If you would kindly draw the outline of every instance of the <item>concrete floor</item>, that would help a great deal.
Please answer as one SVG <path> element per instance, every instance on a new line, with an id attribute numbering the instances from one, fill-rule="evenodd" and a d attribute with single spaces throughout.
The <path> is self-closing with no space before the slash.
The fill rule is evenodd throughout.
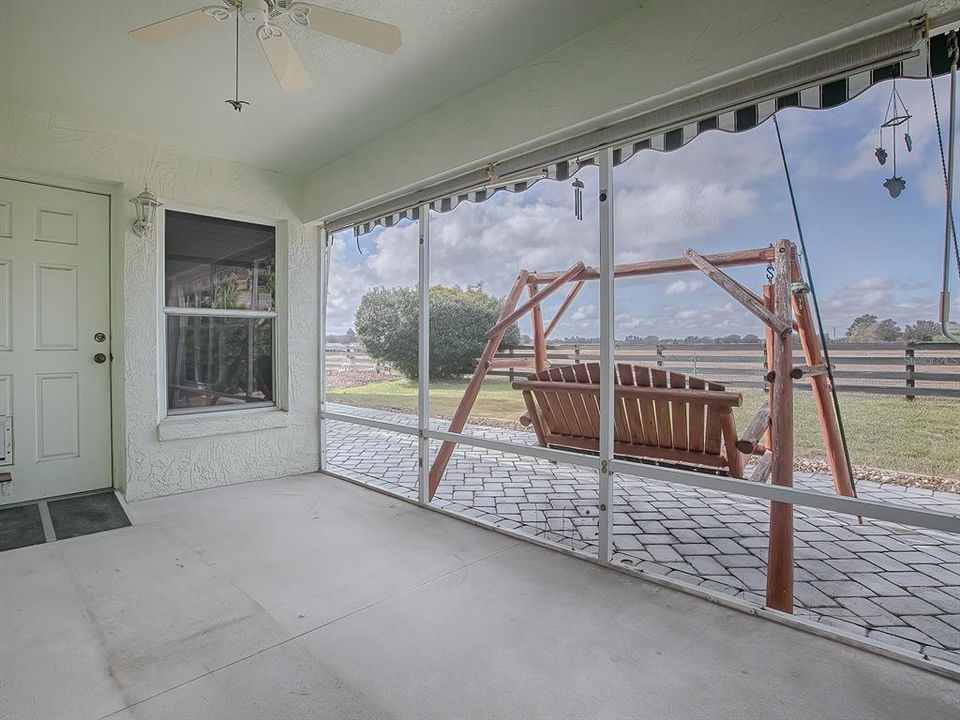
<path id="1" fill-rule="evenodd" d="M 795 579 L 794 594 L 796 615 L 918 656 L 922 655 L 960 667 L 960 535 L 870 520 L 859 525 L 853 517 L 798 506 L 794 508 Z M 760 606 L 764 605 L 770 504 L 756 499 L 614 473 L 613 562 Z M 454 452 L 433 504 L 491 526 L 529 535 L 595 559 L 598 545 L 598 490 L 596 470 L 460 445 Z M 417 498 L 417 437 L 340 421 L 327 422 L 328 466 L 330 472 L 410 498 Z M 878 503 L 944 512 L 960 517 L 960 494 L 864 482 L 858 484 L 858 496 Z M 465 433 L 518 446 L 534 442 L 533 432 L 468 424 Z M 834 493 L 830 476 L 796 472 L 794 480 L 798 487 L 829 495 Z M 396 423 L 411 418 L 397 413 L 333 406 L 336 410 Z"/>
<path id="2" fill-rule="evenodd" d="M 956 718 L 960 712 L 960 684 L 903 664 L 722 607 L 434 513 L 345 482 L 316 474 L 179 495 L 130 505 L 133 527 L 0 553 L 0 716 L 11 719 L 136 718 L 596 718 L 615 717 L 726 718 Z"/>

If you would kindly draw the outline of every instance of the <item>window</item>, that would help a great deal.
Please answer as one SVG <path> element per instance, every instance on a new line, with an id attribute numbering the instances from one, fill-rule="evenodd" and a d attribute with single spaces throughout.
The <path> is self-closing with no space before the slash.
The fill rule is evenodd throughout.
<path id="1" fill-rule="evenodd" d="M 172 211 L 165 212 L 164 309 L 166 324 L 166 404 L 168 415 L 274 405 L 276 286 L 276 227 Z"/>

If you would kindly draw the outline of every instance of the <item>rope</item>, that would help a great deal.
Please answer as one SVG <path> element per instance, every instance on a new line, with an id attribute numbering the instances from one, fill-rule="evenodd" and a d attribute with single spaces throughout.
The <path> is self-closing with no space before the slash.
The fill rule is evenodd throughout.
<path id="1" fill-rule="evenodd" d="M 933 103 L 941 163 L 943 177 L 946 190 L 949 192 L 945 154 L 937 101 L 933 77 L 931 75 L 930 80 L 931 92 Z M 955 222 L 953 213 L 950 214 L 950 226 L 957 268 L 958 278 L 960 278 L 960 246 L 958 242 Z"/>
<path id="2" fill-rule="evenodd" d="M 784 171 L 792 206 L 806 278 L 810 288 L 810 295 L 817 324 L 820 341 L 822 346 L 832 400 L 836 415 L 846 464 L 852 487 L 856 497 L 856 484 L 850 458 L 840 406 L 835 387 L 832 365 L 830 358 L 826 337 L 817 299 L 814 281 L 810 266 L 796 200 L 787 162 L 781 134 L 776 114 L 773 117 Z"/>

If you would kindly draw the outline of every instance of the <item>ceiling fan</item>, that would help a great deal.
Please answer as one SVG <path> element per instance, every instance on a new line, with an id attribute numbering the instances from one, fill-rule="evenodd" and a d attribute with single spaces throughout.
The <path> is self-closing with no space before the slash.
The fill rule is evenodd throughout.
<path id="1" fill-rule="evenodd" d="M 282 28 L 274 23 L 288 18 L 298 25 L 387 54 L 394 54 L 401 45 L 400 29 L 396 26 L 310 3 L 293 0 L 220 0 L 221 4 L 197 9 L 129 31 L 129 36 L 142 43 L 158 45 L 236 16 L 238 36 L 240 20 L 258 24 L 257 37 L 281 89 L 287 93 L 301 92 L 313 84 L 296 51 Z"/>

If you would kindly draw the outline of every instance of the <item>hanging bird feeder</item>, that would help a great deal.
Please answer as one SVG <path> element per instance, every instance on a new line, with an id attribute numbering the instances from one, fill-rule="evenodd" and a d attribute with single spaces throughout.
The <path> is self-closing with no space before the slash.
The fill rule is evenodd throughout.
<path id="1" fill-rule="evenodd" d="M 885 165 L 888 155 L 884 142 L 885 130 L 889 129 L 892 136 L 891 148 L 892 152 L 892 175 L 883 184 L 893 199 L 897 198 L 906 187 L 906 181 L 897 174 L 897 139 L 898 129 L 905 124 L 904 143 L 908 152 L 912 152 L 913 142 L 910 133 L 910 120 L 912 116 L 907 109 L 898 91 L 894 80 L 891 94 L 883 122 L 879 129 L 879 144 L 874 153 L 880 165 Z"/>
<path id="2" fill-rule="evenodd" d="M 895 199 L 899 196 L 907 184 L 903 178 L 894 175 L 886 180 L 883 184 L 888 191 L 891 197 Z"/>

